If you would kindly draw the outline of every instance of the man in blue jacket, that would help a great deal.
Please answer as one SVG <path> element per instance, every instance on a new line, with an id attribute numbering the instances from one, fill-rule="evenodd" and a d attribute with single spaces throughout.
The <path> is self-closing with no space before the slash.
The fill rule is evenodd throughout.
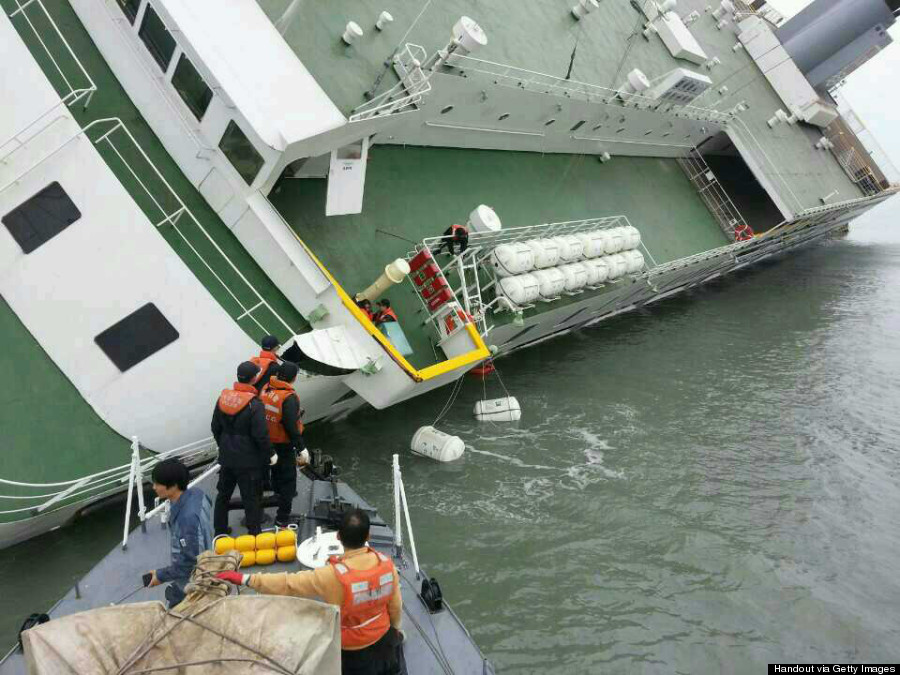
<path id="1" fill-rule="evenodd" d="M 211 500 L 200 488 L 188 488 L 189 472 L 185 465 L 177 459 L 166 459 L 157 464 L 152 470 L 152 481 L 154 490 L 160 499 L 168 499 L 170 503 L 168 527 L 170 532 L 171 564 L 151 572 L 150 588 L 171 581 L 164 593 L 170 609 L 180 603 L 185 597 L 184 587 L 188 582 L 198 556 L 201 552 L 212 548 Z"/>

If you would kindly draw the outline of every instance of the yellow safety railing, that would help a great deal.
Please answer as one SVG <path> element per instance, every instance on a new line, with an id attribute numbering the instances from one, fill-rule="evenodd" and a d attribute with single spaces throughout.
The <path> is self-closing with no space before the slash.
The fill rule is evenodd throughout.
<path id="1" fill-rule="evenodd" d="M 485 344 L 473 323 L 467 322 L 465 327 L 475 346 L 474 350 L 422 369 L 417 369 L 411 364 L 406 359 L 369 319 L 352 298 L 342 287 L 331 273 L 293 229 L 289 228 L 296 239 L 334 287 L 346 309 L 354 316 L 359 323 L 382 347 L 401 368 L 416 382 L 426 381 L 465 366 L 485 360 L 491 356 L 491 352 Z"/>

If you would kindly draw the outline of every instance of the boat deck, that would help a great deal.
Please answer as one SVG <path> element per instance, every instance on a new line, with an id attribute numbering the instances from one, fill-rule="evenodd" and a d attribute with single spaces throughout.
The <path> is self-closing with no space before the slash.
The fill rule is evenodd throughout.
<path id="1" fill-rule="evenodd" d="M 148 589 L 140 589 L 140 578 L 145 572 L 168 564 L 169 550 L 169 533 L 159 522 L 157 517 L 148 522 L 146 532 L 137 527 L 129 534 L 128 547 L 124 550 L 118 545 L 75 585 L 49 612 L 51 619 L 112 604 L 157 601 L 164 602 L 164 586 Z M 449 607 L 431 615 L 417 594 L 420 584 L 411 561 L 405 557 L 394 559 L 400 576 L 404 604 L 403 627 L 407 637 L 404 650 L 408 671 L 417 675 L 453 673 L 494 673 L 491 664 L 486 661 L 458 618 Z M 301 474 L 298 478 L 298 495 L 294 501 L 294 511 L 299 514 L 310 514 L 314 502 L 331 497 L 331 484 L 326 481 L 311 480 Z M 372 520 L 370 545 L 393 557 L 393 532 L 380 517 Z M 19 675 L 26 673 L 24 657 L 18 650 L 0 668 L 0 675 Z M 246 568 L 248 573 L 296 572 L 304 568 L 296 562 Z M 345 483 L 338 482 L 340 498 L 365 509 L 373 508 Z M 320 522 L 306 517 L 299 529 L 299 540 L 313 536 Z M 233 510 L 229 516 L 234 537 L 246 531 L 240 524 L 243 510 Z M 215 492 L 215 475 L 203 480 L 201 486 L 212 496 Z M 267 509 L 269 515 L 274 516 L 274 509 Z M 38 609 L 21 610 L 26 614 Z M 254 593 L 248 589 L 242 589 L 242 593 Z"/>
<path id="2" fill-rule="evenodd" d="M 215 242 L 272 308 L 300 333 L 308 327 L 307 322 L 266 275 L 172 160 L 117 80 L 67 0 L 43 0 L 44 5 L 73 51 L 97 86 L 85 110 L 81 101 L 70 107 L 70 111 L 82 128 L 99 119 L 117 118 L 122 121 L 157 169 Z M 157 229 L 188 267 L 229 315 L 236 318 L 242 314 L 241 306 L 252 307 L 258 299 L 216 250 L 201 230 L 186 217 L 177 221 L 184 238 L 169 225 Z M 35 37 L 35 31 L 40 35 L 58 65 L 70 82 L 77 82 L 81 72 L 36 4 L 10 20 L 51 83 L 61 95 L 68 90 L 59 72 Z M 98 150 L 111 169 L 153 223 L 162 221 L 160 210 L 151 201 L 133 173 L 107 145 L 99 145 Z M 163 207 L 170 212 L 176 208 L 163 183 L 157 180 L 137 149 L 124 144 L 117 148 Z M 288 337 L 282 324 L 263 307 L 253 313 L 258 322 L 284 340 Z M 263 335 L 261 329 L 252 321 L 237 322 L 252 339 L 257 340 Z M 8 15 L 16 9 L 16 0 L 0 0 L 0 6 Z M 235 294 L 241 304 L 237 303 L 231 293 Z M 192 251 L 185 238 L 196 251 Z"/>
<path id="3" fill-rule="evenodd" d="M 647 40 L 640 34 L 646 20 L 628 0 L 603 0 L 599 8 L 579 22 L 568 11 L 575 1 L 554 3 L 543 0 L 446 0 L 442 2 L 409 2 L 405 0 L 335 0 L 325 3 L 302 3 L 296 14 L 283 16 L 293 0 L 257 0 L 275 25 L 282 19 L 284 37 L 312 75 L 345 115 L 365 102 L 364 95 L 384 69 L 383 64 L 400 42 L 420 44 L 429 54 L 449 44 L 451 28 L 461 15 L 469 15 L 483 27 L 489 43 L 471 55 L 477 58 L 564 78 L 575 50 L 571 79 L 617 90 L 630 70 L 638 67 L 652 80 L 679 66 L 708 75 L 715 83 L 694 105 L 726 110 L 745 100 L 750 109 L 740 116 L 760 145 L 753 150 L 780 194 L 794 211 L 820 206 L 819 198 L 837 188 L 839 201 L 862 196 L 858 188 L 852 183 L 831 154 L 814 149 L 822 131 L 804 124 L 768 127 L 765 122 L 784 104 L 745 51 L 731 51 L 737 40 L 733 23 L 718 31 L 715 20 L 705 10 L 708 0 L 679 0 L 676 12 L 682 17 L 697 9 L 701 15 L 689 28 L 709 58 L 718 57 L 722 62 L 712 70 L 673 58 L 657 35 Z M 357 22 L 366 34 L 350 48 L 339 39 L 348 20 Z M 383 9 L 391 13 L 395 21 L 379 33 L 373 25 Z M 398 81 L 391 70 L 378 91 L 383 91 Z M 729 91 L 723 96 L 716 91 L 725 84 Z M 552 185 L 552 173 L 545 180 Z"/>
<path id="4" fill-rule="evenodd" d="M 374 146 L 369 153 L 363 213 L 358 215 L 325 217 L 326 180 L 316 179 L 286 179 L 270 197 L 277 209 L 351 294 L 367 287 L 389 261 L 406 255 L 413 245 L 396 237 L 417 241 L 440 234 L 453 222 L 464 223 L 470 211 L 482 202 L 495 208 L 505 228 L 623 214 L 641 231 L 644 243 L 659 264 L 729 243 L 676 161 L 671 159 L 619 157 L 604 165 L 593 156 L 386 146 Z M 429 328 L 418 329 L 425 318 L 420 301 L 406 282 L 387 293 L 415 353 L 409 358 L 416 367 L 435 362 L 432 341 L 437 335 Z"/>

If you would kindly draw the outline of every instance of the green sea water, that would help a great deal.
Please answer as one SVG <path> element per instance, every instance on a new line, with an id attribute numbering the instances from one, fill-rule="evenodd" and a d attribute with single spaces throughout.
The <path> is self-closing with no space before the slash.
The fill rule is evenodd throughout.
<path id="1" fill-rule="evenodd" d="M 418 426 L 432 423 L 451 393 L 449 387 L 385 411 L 363 410 L 339 424 L 312 427 L 308 442 L 333 454 L 349 482 L 386 515 L 391 513 L 390 459 L 400 453 L 420 559 L 500 673 L 761 673 L 769 662 L 900 662 L 900 469 L 898 465 L 900 376 L 900 203 L 895 198 L 858 221 L 847 236 L 737 274 L 709 286 L 498 361 L 501 379 L 467 380 L 440 427 L 465 439 L 468 451 L 461 461 L 444 466 L 409 454 L 409 440 Z M 102 510 L 73 526 L 0 553 L 0 591 L 7 609 L 0 617 L 0 639 L 9 644 L 23 615 L 48 607 L 121 536 L 120 510 Z M 504 395 L 504 387 L 522 403 L 522 421 L 503 425 L 474 422 L 471 409 L 479 398 Z"/>

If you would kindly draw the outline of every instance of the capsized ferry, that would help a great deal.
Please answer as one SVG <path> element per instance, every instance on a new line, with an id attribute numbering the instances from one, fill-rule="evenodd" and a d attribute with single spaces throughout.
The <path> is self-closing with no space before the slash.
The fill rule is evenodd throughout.
<path id="1" fill-rule="evenodd" d="M 453 382 L 485 361 L 653 303 L 829 235 L 897 191 L 895 169 L 872 159 L 874 150 L 837 106 L 834 92 L 844 78 L 887 44 L 898 0 L 817 0 L 789 21 L 762 0 L 494 0 L 329 0 L 0 0 L 0 328 L 8 387 L 0 412 L 5 444 L 0 472 L 0 547 L 59 526 L 92 502 L 123 491 L 136 461 L 171 450 L 197 465 L 215 455 L 208 424 L 215 397 L 268 333 L 282 340 L 282 355 L 304 368 L 297 386 L 308 422 L 342 419 L 362 405 L 384 408 Z M 388 298 L 400 321 L 376 326 L 357 303 Z M 447 251 L 442 234 L 454 224 L 468 228 L 468 246 Z"/>

